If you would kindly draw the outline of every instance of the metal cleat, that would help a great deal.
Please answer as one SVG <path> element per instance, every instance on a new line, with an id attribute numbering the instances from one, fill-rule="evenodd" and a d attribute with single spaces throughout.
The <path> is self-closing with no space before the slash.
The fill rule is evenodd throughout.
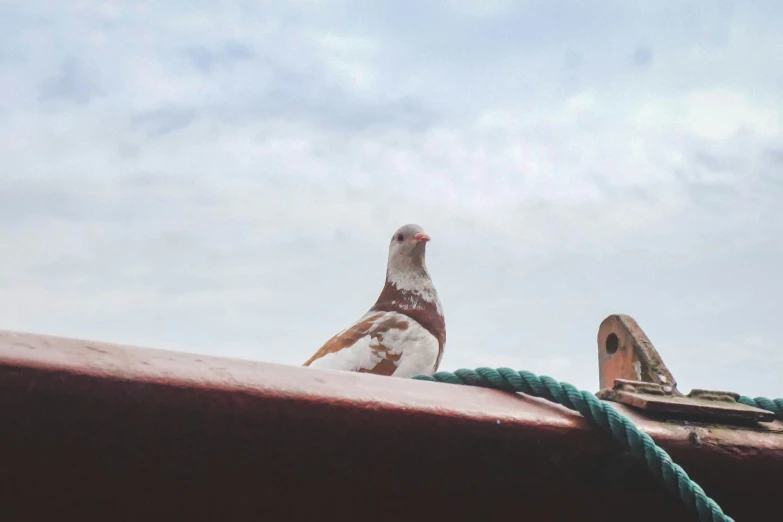
<path id="1" fill-rule="evenodd" d="M 739 425 L 760 422 L 771 422 L 776 419 L 773 412 L 738 403 L 739 393 L 695 389 L 686 395 L 678 390 L 676 381 L 651 342 L 633 318 L 627 315 L 617 314 L 608 317 L 600 324 L 598 335 L 598 348 L 600 391 L 596 394 L 598 398 L 628 405 L 650 414 L 668 415 L 693 420 Z"/>

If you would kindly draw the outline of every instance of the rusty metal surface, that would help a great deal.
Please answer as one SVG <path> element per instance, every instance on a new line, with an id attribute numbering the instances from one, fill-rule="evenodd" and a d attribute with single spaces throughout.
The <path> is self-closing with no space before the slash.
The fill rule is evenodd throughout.
<path id="1" fill-rule="evenodd" d="M 747 406 L 737 402 L 739 395 L 735 393 L 694 390 L 685 396 L 668 392 L 658 384 L 616 379 L 613 388 L 602 390 L 597 393 L 598 398 L 626 404 L 643 410 L 648 413 L 672 415 L 681 418 L 711 420 L 715 422 L 750 423 L 768 423 L 775 420 L 775 414 L 769 411 Z M 765 424 L 757 424 L 756 429 L 764 431 L 768 429 Z"/>
<path id="2" fill-rule="evenodd" d="M 37 522 L 75 518 L 81 521 L 234 520 L 306 521 L 331 520 L 508 520 L 524 513 L 525 521 L 613 521 L 633 512 L 635 521 L 693 521 L 678 501 L 663 493 L 657 482 L 579 416 L 541 400 L 482 389 L 109 345 L 102 343 L 0 332 L 0 497 L 4 521 Z M 617 406 L 662 445 L 735 520 L 760 520 L 777 509 L 777 485 L 783 481 L 783 423 L 769 424 L 773 432 L 690 423 L 659 423 Z"/>
<path id="3" fill-rule="evenodd" d="M 632 317 L 622 314 L 614 314 L 606 318 L 600 325 L 597 339 L 598 343 L 599 365 L 599 389 L 612 389 L 615 379 L 621 379 L 655 383 L 675 391 L 678 384 L 649 339 Z"/>
<path id="4" fill-rule="evenodd" d="M 737 393 L 723 391 L 693 390 L 685 395 L 678 390 L 676 381 L 650 340 L 635 320 L 631 316 L 618 314 L 607 317 L 599 326 L 598 343 L 600 391 L 596 394 L 598 398 L 632 406 L 652 414 L 666 414 L 694 420 L 709 420 L 713 422 L 741 424 L 764 422 L 771 422 L 775 418 L 774 413 L 741 404 Z"/>

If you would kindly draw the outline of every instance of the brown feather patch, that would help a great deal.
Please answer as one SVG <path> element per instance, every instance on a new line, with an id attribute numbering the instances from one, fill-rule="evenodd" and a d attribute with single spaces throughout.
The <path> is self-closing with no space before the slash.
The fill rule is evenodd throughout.
<path id="1" fill-rule="evenodd" d="M 413 293 L 399 290 L 391 283 L 387 281 L 377 301 L 373 307 L 372 311 L 396 312 L 408 316 L 432 334 L 438 341 L 439 351 L 433 371 L 437 371 L 442 359 L 446 338 L 445 318 L 439 313 L 435 303 L 424 301 Z M 412 303 L 418 303 L 415 307 L 411 306 Z"/>
<path id="2" fill-rule="evenodd" d="M 372 346 L 373 353 L 381 357 L 381 362 L 372 369 L 360 369 L 359 372 L 378 373 L 385 375 L 391 375 L 396 368 L 396 362 L 400 360 L 401 354 L 389 353 L 388 348 L 383 345 L 383 336 L 389 329 L 407 330 L 409 326 L 408 321 L 391 316 L 379 322 L 376 320 L 384 314 L 384 312 L 378 312 L 369 315 L 365 318 L 348 329 L 334 336 L 328 341 L 309 359 L 302 366 L 309 366 L 312 362 L 329 354 L 338 352 L 351 346 L 361 339 L 369 335 L 373 339 L 377 340 L 377 346 Z M 388 367 L 389 363 L 393 367 Z M 392 373 L 382 373 L 388 371 Z"/>

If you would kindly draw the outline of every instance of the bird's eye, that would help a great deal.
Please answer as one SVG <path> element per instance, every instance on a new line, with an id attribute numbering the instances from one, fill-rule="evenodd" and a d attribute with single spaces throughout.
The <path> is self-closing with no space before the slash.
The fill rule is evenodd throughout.
<path id="1" fill-rule="evenodd" d="M 401 233 L 396 236 L 396 241 L 399 243 L 403 242 L 404 238 L 404 235 Z"/>

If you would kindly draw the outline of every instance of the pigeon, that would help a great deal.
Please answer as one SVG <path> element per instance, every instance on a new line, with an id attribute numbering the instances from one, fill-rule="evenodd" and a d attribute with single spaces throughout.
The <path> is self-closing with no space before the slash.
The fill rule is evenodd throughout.
<path id="1" fill-rule="evenodd" d="M 385 284 L 375 304 L 354 324 L 328 340 L 303 366 L 325 369 L 348 371 L 406 378 L 422 374 L 431 375 L 437 371 L 443 355 L 446 338 L 445 322 L 441 303 L 425 264 L 425 248 L 430 238 L 419 225 L 411 224 L 400 227 L 393 235 L 390 242 Z"/>

